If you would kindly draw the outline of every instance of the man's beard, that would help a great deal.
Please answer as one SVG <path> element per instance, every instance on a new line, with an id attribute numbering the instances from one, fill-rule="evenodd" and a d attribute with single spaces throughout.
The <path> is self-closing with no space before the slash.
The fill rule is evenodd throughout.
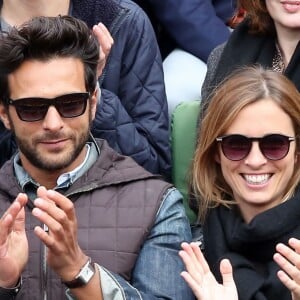
<path id="1" fill-rule="evenodd" d="M 21 138 L 16 136 L 16 141 L 20 151 L 32 165 L 39 169 L 47 171 L 51 171 L 60 170 L 68 167 L 79 155 L 86 144 L 89 138 L 89 131 L 85 132 L 87 133 L 81 135 L 77 142 L 73 137 L 73 147 L 68 152 L 64 152 L 62 156 L 59 152 L 57 155 L 57 159 L 53 159 L 54 155 L 52 154 L 50 160 L 40 152 L 36 150 L 34 146 L 29 144 L 27 140 Z"/>
<path id="2" fill-rule="evenodd" d="M 8 113 L 8 117 L 10 122 L 11 130 L 18 146 L 19 150 L 26 158 L 32 165 L 39 169 L 47 171 L 55 171 L 63 169 L 68 167 L 79 155 L 89 139 L 90 134 L 91 122 L 91 110 L 89 113 L 89 125 L 87 130 L 80 135 L 78 140 L 75 139 L 74 136 L 68 136 L 73 142 L 73 147 L 68 153 L 64 153 L 64 158 L 61 162 L 58 158 L 57 162 L 53 159 L 47 160 L 43 155 L 43 153 L 39 153 L 35 148 L 34 145 L 30 144 L 27 140 L 22 137 L 16 135 L 15 129 L 12 121 Z M 49 140 L 59 138 L 59 134 L 51 134 L 53 135 L 48 134 Z"/>

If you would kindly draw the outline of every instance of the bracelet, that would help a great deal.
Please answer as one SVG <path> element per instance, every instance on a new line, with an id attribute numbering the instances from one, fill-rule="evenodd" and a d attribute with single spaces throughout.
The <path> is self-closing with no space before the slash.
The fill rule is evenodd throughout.
<path id="1" fill-rule="evenodd" d="M 0 287 L 0 299 L 7 300 L 11 300 L 15 298 L 19 292 L 22 286 L 22 277 L 20 277 L 15 287 L 11 288 L 6 288 Z"/>

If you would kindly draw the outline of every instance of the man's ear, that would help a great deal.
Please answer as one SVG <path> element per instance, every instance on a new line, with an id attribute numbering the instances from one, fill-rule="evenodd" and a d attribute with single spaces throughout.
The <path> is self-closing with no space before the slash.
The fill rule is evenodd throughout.
<path id="1" fill-rule="evenodd" d="M 7 106 L 6 108 L 1 102 L 0 105 L 0 118 L 6 128 L 9 130 L 11 129 L 10 120 L 8 116 Z"/>
<path id="2" fill-rule="evenodd" d="M 91 96 L 91 100 L 90 102 L 91 108 L 92 120 L 94 120 L 96 113 L 97 106 L 100 101 L 101 93 L 101 91 L 98 84 L 97 85 L 97 86 L 95 90 L 92 94 Z"/>

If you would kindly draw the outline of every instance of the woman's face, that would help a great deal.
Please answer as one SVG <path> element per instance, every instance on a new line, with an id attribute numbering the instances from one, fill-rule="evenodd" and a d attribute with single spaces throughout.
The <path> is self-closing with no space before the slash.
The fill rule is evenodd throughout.
<path id="1" fill-rule="evenodd" d="M 275 161 L 267 159 L 260 151 L 258 141 L 253 141 L 251 150 L 245 158 L 239 161 L 232 161 L 225 157 L 220 146 L 216 160 L 220 163 L 224 178 L 232 190 L 234 198 L 238 204 L 245 221 L 249 222 L 253 217 L 259 213 L 277 205 L 283 201 L 283 196 L 286 192 L 287 186 L 293 174 L 296 161 L 296 145 L 295 141 L 291 141 L 289 152 L 283 159 Z M 241 111 L 228 129 L 223 135 L 236 134 L 240 134 L 249 137 L 262 137 L 269 134 L 280 134 L 291 137 L 295 137 L 295 134 L 291 119 L 273 100 L 267 99 L 263 99 L 247 106 Z"/>
<path id="2" fill-rule="evenodd" d="M 294 29 L 299 29 L 300 31 L 300 1 L 296 0 L 265 0 L 266 2 L 266 6 L 269 13 L 274 21 L 277 32 L 280 28 L 289 29 L 287 30 Z"/>

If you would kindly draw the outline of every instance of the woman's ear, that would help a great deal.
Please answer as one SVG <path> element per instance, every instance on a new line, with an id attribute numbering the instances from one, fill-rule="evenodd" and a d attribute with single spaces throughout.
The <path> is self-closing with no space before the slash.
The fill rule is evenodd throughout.
<path id="1" fill-rule="evenodd" d="M 220 164 L 220 154 L 218 148 L 214 156 L 216 162 Z"/>
<path id="2" fill-rule="evenodd" d="M 296 152 L 295 154 L 295 158 L 294 162 L 295 166 L 296 166 L 300 167 L 300 159 L 299 158 L 300 152 Z"/>
<path id="3" fill-rule="evenodd" d="M 11 129 L 10 120 L 8 116 L 8 114 L 7 107 L 6 107 L 2 104 L 0 104 L 0 118 L 6 128 L 9 130 Z"/>

